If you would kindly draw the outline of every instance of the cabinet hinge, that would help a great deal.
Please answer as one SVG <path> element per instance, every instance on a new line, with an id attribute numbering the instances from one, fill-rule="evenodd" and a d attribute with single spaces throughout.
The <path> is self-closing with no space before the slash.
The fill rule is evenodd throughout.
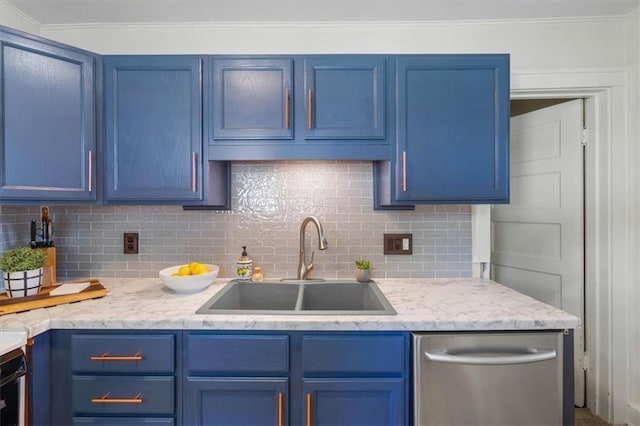
<path id="1" fill-rule="evenodd" d="M 583 371 L 587 371 L 589 367 L 589 355 L 585 352 L 582 357 L 581 363 Z"/>
<path id="2" fill-rule="evenodd" d="M 587 144 L 588 136 L 588 132 L 586 128 L 583 128 L 582 131 L 581 138 L 581 142 L 582 146 L 586 146 Z"/>

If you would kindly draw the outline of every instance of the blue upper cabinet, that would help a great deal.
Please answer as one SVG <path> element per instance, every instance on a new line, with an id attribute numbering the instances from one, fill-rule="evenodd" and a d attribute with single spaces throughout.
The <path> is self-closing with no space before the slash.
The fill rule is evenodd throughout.
<path id="1" fill-rule="evenodd" d="M 203 173 L 209 170 L 203 154 L 202 123 L 202 75 L 203 59 L 195 56 L 106 56 L 104 61 L 105 151 L 105 202 L 110 203 L 157 203 L 180 204 L 203 200 Z"/>
<path id="2" fill-rule="evenodd" d="M 95 83 L 94 70 L 96 57 L 89 53 L 7 29 L 0 29 L 0 201 L 5 202 L 60 202 L 91 201 L 96 200 L 96 178 Z"/>
<path id="3" fill-rule="evenodd" d="M 377 163 L 375 169 L 376 207 L 396 207 L 403 204 L 446 203 L 506 203 L 509 199 L 508 141 L 509 121 L 509 55 L 434 55 L 397 57 L 396 62 L 396 89 L 397 145 L 392 162 Z"/>
<path id="4" fill-rule="evenodd" d="M 304 87 L 306 125 L 304 139 L 386 139 L 385 68 L 385 58 L 381 56 L 362 56 L 354 55 L 342 57 L 305 57 L 304 62 Z"/>
<path id="5" fill-rule="evenodd" d="M 223 59 L 212 59 L 212 81 L 210 99 L 213 116 L 210 122 L 212 136 L 214 140 L 293 139 L 292 112 L 293 80 L 293 60 L 289 58 L 268 58 Z"/>
<path id="6" fill-rule="evenodd" d="M 356 160 L 381 160 L 391 158 L 388 124 L 394 111 L 386 107 L 391 91 L 386 79 L 387 56 L 381 55 L 313 55 L 285 57 L 270 56 L 252 57 L 212 57 L 209 70 L 212 86 L 207 92 L 205 116 L 208 121 L 210 151 L 209 158 L 213 160 L 278 160 L 301 159 Z"/>
<path id="7" fill-rule="evenodd" d="M 403 201 L 450 203 L 499 203 L 508 201 L 509 62 L 508 55 L 435 55 L 418 58 L 398 58 L 396 65 L 397 91 L 397 129 L 396 174 L 399 178 L 396 183 L 397 199 Z"/>

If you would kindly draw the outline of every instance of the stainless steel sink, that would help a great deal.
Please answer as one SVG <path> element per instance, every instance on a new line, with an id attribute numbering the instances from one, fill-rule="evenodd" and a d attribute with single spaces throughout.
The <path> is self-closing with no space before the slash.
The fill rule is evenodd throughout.
<path id="1" fill-rule="evenodd" d="M 293 282 L 269 282 L 257 283 L 238 281 L 232 281 L 195 312 L 199 314 L 294 314 L 373 315 L 395 315 L 396 312 L 374 282 L 360 283 L 350 280 L 327 280 L 329 281 Z"/>

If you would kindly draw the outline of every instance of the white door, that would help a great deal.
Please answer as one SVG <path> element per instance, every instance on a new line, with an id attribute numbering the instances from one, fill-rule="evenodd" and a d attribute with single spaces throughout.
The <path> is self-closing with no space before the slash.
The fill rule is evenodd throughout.
<path id="1" fill-rule="evenodd" d="M 491 273 L 494 280 L 518 291 L 580 317 L 584 325 L 584 261 L 583 129 L 583 100 L 574 100 L 511 118 L 510 149 L 510 204 L 491 206 L 492 233 Z M 575 401 L 577 406 L 584 406 L 584 371 L 582 367 L 584 348 L 584 332 L 580 327 L 575 333 Z"/>

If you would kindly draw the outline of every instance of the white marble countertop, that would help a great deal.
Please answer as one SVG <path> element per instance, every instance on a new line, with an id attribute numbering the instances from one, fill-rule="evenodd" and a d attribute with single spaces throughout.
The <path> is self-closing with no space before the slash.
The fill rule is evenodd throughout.
<path id="1" fill-rule="evenodd" d="M 26 330 L 31 337 L 51 329 L 197 329 L 220 330 L 350 330 L 455 331 L 571 329 L 579 325 L 579 318 L 486 279 L 374 279 L 396 311 L 398 315 L 231 315 L 219 314 L 205 315 L 195 314 L 196 310 L 222 288 L 229 279 L 219 279 L 203 291 L 195 294 L 177 294 L 163 285 L 159 278 L 129 279 L 99 279 L 108 290 L 107 297 L 0 316 L 0 330 Z"/>

